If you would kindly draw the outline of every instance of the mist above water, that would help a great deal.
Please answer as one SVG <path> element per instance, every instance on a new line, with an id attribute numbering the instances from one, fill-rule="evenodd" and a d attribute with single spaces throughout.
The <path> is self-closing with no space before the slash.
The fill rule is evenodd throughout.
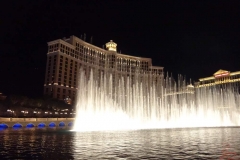
<path id="1" fill-rule="evenodd" d="M 98 74 L 93 70 L 86 72 L 82 69 L 81 70 L 79 78 L 79 83 L 76 108 L 77 111 L 74 126 L 74 131 L 124 130 L 145 129 L 168 128 L 201 127 L 240 126 L 240 112 L 239 108 L 240 100 L 240 96 L 238 90 L 238 85 L 234 84 L 217 85 L 211 87 L 193 88 L 193 86 L 187 84 L 185 80 L 180 75 L 177 82 L 168 76 L 164 79 L 162 75 L 139 74 L 129 75 L 120 74 L 108 72 L 103 72 Z"/>

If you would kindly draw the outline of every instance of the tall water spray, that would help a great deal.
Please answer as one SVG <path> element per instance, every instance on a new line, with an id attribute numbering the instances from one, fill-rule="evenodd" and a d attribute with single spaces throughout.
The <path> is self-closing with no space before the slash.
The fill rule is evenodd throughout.
<path id="1" fill-rule="evenodd" d="M 239 111 L 240 97 L 237 85 L 231 84 L 221 85 L 209 87 L 195 88 L 187 85 L 185 80 L 180 75 L 177 82 L 174 81 L 172 77 L 166 77 L 147 74 L 123 75 L 107 71 L 96 74 L 93 70 L 86 72 L 82 68 L 81 70 L 79 78 L 79 88 L 76 107 L 77 112 L 74 126 L 74 130 L 79 131 L 115 130 L 166 128 L 199 127 L 240 126 L 240 109 Z"/>

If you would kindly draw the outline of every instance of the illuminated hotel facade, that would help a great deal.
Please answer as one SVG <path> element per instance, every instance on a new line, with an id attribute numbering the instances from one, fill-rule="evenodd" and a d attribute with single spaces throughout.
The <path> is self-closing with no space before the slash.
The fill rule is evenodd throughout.
<path id="1" fill-rule="evenodd" d="M 141 81 L 145 75 L 151 75 L 152 78 L 154 78 L 154 82 L 158 83 L 162 80 L 163 76 L 163 67 L 152 66 L 152 62 L 151 58 L 146 58 L 133 56 L 122 54 L 117 52 L 117 44 L 112 41 L 106 43 L 106 49 L 100 48 L 89 43 L 75 36 L 71 36 L 67 39 L 59 39 L 49 42 L 48 43 L 47 61 L 44 88 L 44 95 L 48 95 L 54 98 L 61 100 L 67 100 L 67 103 L 73 103 L 76 99 L 76 91 L 82 88 L 78 88 L 78 79 L 81 68 L 85 70 L 88 75 L 92 69 L 93 73 L 93 76 L 100 79 L 102 73 L 110 73 L 112 76 L 112 85 L 118 85 L 117 79 L 120 77 L 126 78 L 137 79 Z"/>
<path id="2" fill-rule="evenodd" d="M 220 69 L 221 70 L 219 70 L 210 77 L 202 78 L 199 79 L 199 82 L 195 83 L 195 87 L 205 87 L 219 85 L 228 84 L 232 84 L 239 83 L 240 81 L 240 71 L 232 72 Z"/>

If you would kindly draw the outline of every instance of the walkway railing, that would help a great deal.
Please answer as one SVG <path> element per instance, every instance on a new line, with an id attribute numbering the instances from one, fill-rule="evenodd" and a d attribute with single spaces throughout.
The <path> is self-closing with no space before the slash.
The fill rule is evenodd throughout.
<path id="1" fill-rule="evenodd" d="M 10 118 L 0 117 L 0 122 L 36 122 L 40 121 L 38 122 L 42 121 L 40 122 L 45 121 L 67 121 L 65 120 L 69 121 L 73 121 L 76 119 L 74 118 Z"/>

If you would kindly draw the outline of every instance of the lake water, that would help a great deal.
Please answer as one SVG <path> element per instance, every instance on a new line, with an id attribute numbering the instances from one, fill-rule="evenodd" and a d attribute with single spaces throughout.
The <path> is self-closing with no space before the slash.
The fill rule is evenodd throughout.
<path id="1" fill-rule="evenodd" d="M 240 159 L 240 128 L 202 128 L 180 129 L 143 130 L 127 131 L 89 132 L 74 132 L 70 131 L 70 128 L 25 128 L 17 129 L 9 128 L 4 130 L 0 130 L 0 159 L 25 159 L 29 158 L 34 159 L 185 159 Z"/>

